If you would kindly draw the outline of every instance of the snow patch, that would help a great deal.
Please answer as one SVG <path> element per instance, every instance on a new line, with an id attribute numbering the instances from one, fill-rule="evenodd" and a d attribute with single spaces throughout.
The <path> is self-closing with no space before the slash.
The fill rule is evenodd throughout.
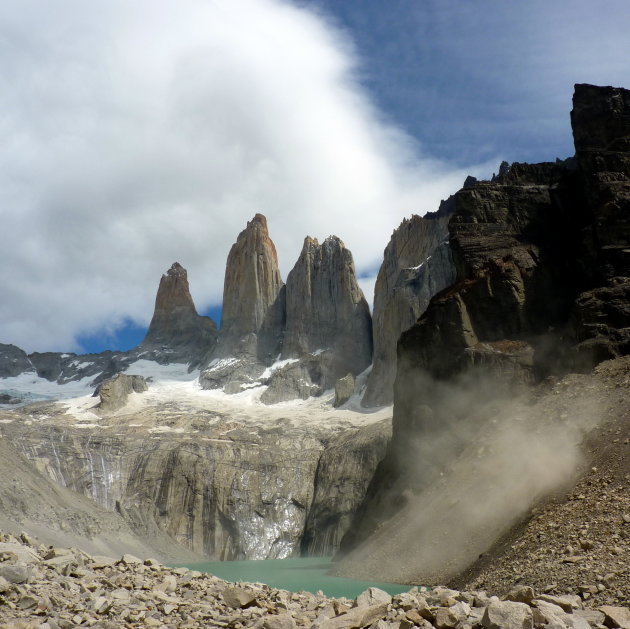
<path id="1" fill-rule="evenodd" d="M 280 360 L 276 360 L 271 366 L 267 367 L 263 373 L 260 377 L 262 379 L 266 379 L 270 378 L 273 373 L 278 370 L 288 365 L 300 361 L 296 358 L 290 358 L 288 359 Z"/>

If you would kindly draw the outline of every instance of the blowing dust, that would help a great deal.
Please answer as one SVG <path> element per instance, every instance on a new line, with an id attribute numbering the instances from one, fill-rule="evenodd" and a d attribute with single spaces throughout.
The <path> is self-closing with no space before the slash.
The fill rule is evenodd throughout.
<path id="1" fill-rule="evenodd" d="M 409 438 L 401 480 L 394 491 L 403 491 L 406 505 L 388 519 L 388 513 L 380 513 L 383 523 L 373 536 L 346 556 L 335 569 L 336 574 L 355 577 L 370 574 L 382 580 L 429 585 L 446 582 L 463 571 L 530 510 L 534 503 L 544 497 L 568 488 L 575 477 L 581 460 L 580 443 L 585 433 L 594 428 L 602 416 L 601 402 L 590 396 L 588 386 L 580 386 L 580 376 L 571 376 L 575 381 L 569 387 L 561 382 L 534 400 L 529 393 L 514 398 L 494 380 L 468 377 L 455 384 L 432 383 L 429 404 L 407 406 Z"/>

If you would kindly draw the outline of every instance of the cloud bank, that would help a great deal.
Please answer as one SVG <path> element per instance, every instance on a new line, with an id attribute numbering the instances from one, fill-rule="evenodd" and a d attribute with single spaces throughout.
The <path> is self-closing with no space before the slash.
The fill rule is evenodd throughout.
<path id="1" fill-rule="evenodd" d="M 315 14 L 277 0 L 233 0 L 229 2 L 142 0 L 136 2 L 63 0 L 53 3 L 25 0 L 1 4 L 0 89 L 0 200 L 3 263 L 0 268 L 0 342 L 13 343 L 30 350 L 78 350 L 77 336 L 115 328 L 127 319 L 145 325 L 152 314 L 153 300 L 161 274 L 177 259 L 188 269 L 192 293 L 200 310 L 221 302 L 224 267 L 230 245 L 256 211 L 266 214 L 285 277 L 296 260 L 304 237 L 339 235 L 353 252 L 358 269 L 375 271 L 392 231 L 404 216 L 436 209 L 439 200 L 460 186 L 465 174 L 423 155 L 413 140 L 383 120 L 356 80 L 357 60 L 350 41 Z"/>

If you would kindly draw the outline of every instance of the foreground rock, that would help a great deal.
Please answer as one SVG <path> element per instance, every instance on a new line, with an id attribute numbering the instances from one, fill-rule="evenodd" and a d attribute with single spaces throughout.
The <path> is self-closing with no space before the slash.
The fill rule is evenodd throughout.
<path id="1" fill-rule="evenodd" d="M 147 390 L 147 384 L 143 376 L 122 374 L 118 374 L 112 378 L 103 381 L 97 388 L 94 394 L 100 397 L 99 409 L 104 412 L 114 412 L 124 407 L 127 403 L 129 395 L 134 392 L 141 393 Z"/>
<path id="2" fill-rule="evenodd" d="M 607 606 L 597 610 L 584 609 L 581 598 L 573 596 L 557 597 L 533 596 L 529 603 L 501 600 L 482 591 L 461 592 L 440 587 L 430 591 L 417 587 L 393 597 L 376 588 L 369 588 L 354 600 L 330 598 L 305 592 L 293 593 L 263 585 L 246 583 L 230 584 L 217 577 L 186 568 L 168 568 L 152 558 L 143 560 L 131 555 L 115 558 L 90 555 L 76 548 L 46 547 L 27 535 L 0 534 L 0 629 L 69 627 L 77 626 L 112 627 L 130 626 L 179 628 L 216 627 L 268 629 L 295 629 L 301 627 L 315 629 L 403 629 L 421 628 L 452 629 L 466 627 L 485 629 L 531 629 L 544 626 L 560 629 L 588 629 L 592 627 L 627 628 L 630 608 L 618 606 Z"/>

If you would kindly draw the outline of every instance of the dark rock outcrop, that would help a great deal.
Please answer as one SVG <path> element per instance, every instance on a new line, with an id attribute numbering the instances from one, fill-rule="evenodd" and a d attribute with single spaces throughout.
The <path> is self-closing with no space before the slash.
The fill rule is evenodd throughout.
<path id="1" fill-rule="evenodd" d="M 190 293 L 186 270 L 176 261 L 161 278 L 156 297 L 154 313 L 147 333 L 143 341 L 136 351 L 143 354 L 143 358 L 151 358 L 160 362 L 185 362 L 195 366 L 214 348 L 218 335 L 215 322 L 210 318 L 198 315 Z"/>
<path id="2" fill-rule="evenodd" d="M 15 345 L 5 344 L 0 344 L 0 378 L 14 377 L 25 372 L 35 371 L 34 367 L 26 353 Z"/>
<path id="3" fill-rule="evenodd" d="M 401 333 L 413 325 L 424 312 L 431 298 L 437 293 L 453 283 L 455 279 L 455 272 L 448 240 L 448 221 L 454 209 L 454 197 L 442 204 L 439 212 L 420 217 L 416 215 L 404 220 L 394 232 L 385 250 L 383 263 L 379 271 L 375 287 L 373 321 L 374 359 L 362 404 L 367 407 L 391 404 L 393 397 L 393 386 L 396 370 L 396 344 Z"/>
<path id="4" fill-rule="evenodd" d="M 225 277 L 219 343 L 214 356 L 219 357 L 247 355 L 246 356 L 258 357 L 258 333 L 264 327 L 267 338 L 278 338 L 282 333 L 276 328 L 282 321 L 282 315 L 275 304 L 283 284 L 279 270 L 276 249 L 269 235 L 266 218 L 260 214 L 256 214 L 239 235 L 228 256 Z"/>
<path id="5" fill-rule="evenodd" d="M 372 354 L 372 335 L 371 318 L 368 305 L 357 283 L 352 255 L 339 238 L 331 236 L 320 245 L 316 239 L 306 237 L 299 259 L 287 278 L 286 293 L 286 326 L 282 354 L 284 358 L 292 358 L 322 350 L 330 350 L 333 355 L 332 368 L 334 380 L 348 373 L 358 374 L 370 365 Z"/>
<path id="6" fill-rule="evenodd" d="M 630 92 L 622 89 L 577 85 L 572 120 L 578 159 L 530 165 L 514 163 L 491 182 L 478 182 L 457 192 L 455 199 L 456 209 L 447 227 L 456 271 L 456 283 L 434 296 L 422 318 L 399 338 L 392 441 L 344 546 L 350 548 L 382 524 L 382 513 L 396 514 L 409 490 L 420 492 L 442 474 L 464 446 L 460 429 L 476 412 L 474 389 L 485 390 L 484 403 L 506 399 L 514 386 L 578 368 L 586 371 L 599 361 L 630 352 L 630 325 L 628 259 L 630 251 L 629 206 Z M 445 455 L 437 460 L 425 455 L 438 443 Z"/>

